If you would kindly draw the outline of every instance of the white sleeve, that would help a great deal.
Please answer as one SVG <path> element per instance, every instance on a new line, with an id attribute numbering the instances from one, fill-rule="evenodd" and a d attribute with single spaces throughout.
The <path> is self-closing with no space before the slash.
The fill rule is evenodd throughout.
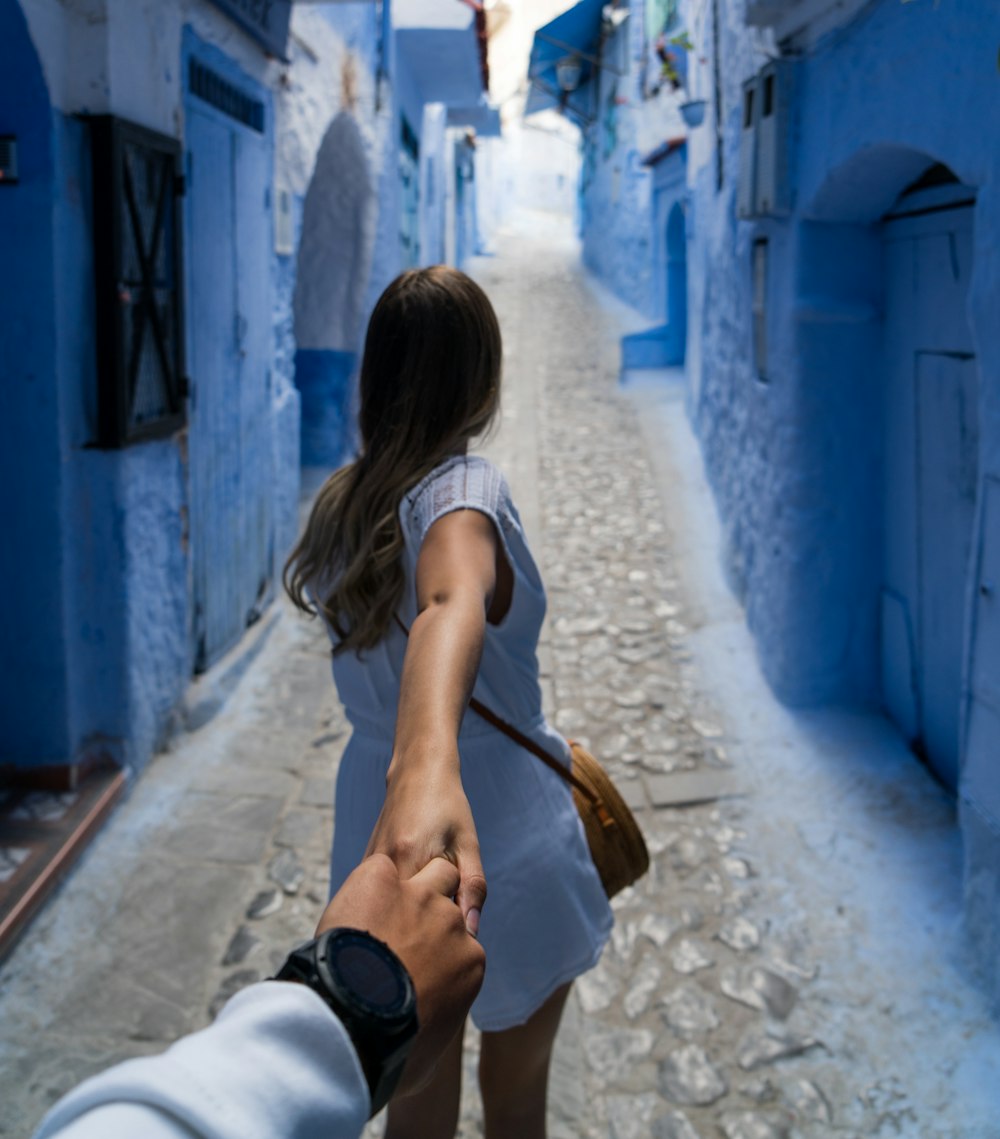
<path id="1" fill-rule="evenodd" d="M 210 1027 L 182 1039 L 160 1056 L 129 1060 L 81 1084 L 58 1103 L 45 1118 L 34 1139 L 213 1139 L 273 1139 L 285 1135 L 301 1139 L 358 1139 L 371 1109 L 367 1084 L 346 1030 L 317 994 L 304 986 L 282 982 L 261 982 L 233 997 Z"/>

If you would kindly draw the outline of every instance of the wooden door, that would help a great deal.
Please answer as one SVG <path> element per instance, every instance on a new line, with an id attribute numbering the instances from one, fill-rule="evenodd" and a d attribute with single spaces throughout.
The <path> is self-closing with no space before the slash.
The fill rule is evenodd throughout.
<path id="1" fill-rule="evenodd" d="M 185 110 L 189 186 L 187 195 L 189 355 L 192 386 L 189 457 L 195 671 L 203 671 L 228 650 L 258 615 L 271 594 L 273 459 L 270 384 L 271 324 L 269 278 L 270 225 L 266 207 L 269 155 L 264 136 L 191 97 Z"/>
<path id="2" fill-rule="evenodd" d="M 931 209 L 905 199 L 899 214 L 884 225 L 886 281 L 885 342 L 885 384 L 884 580 L 882 610 L 882 694 L 888 712 L 935 773 L 951 789 L 957 788 L 967 599 L 978 463 L 978 382 L 965 308 L 972 263 L 971 209 L 964 205 L 952 208 L 937 189 Z M 957 186 L 950 192 L 959 197 L 965 189 Z"/>

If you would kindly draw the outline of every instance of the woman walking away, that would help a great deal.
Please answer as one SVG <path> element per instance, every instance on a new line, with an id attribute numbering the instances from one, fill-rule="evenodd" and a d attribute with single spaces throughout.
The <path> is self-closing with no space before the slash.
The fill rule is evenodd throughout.
<path id="1" fill-rule="evenodd" d="M 457 898 L 470 933 L 478 935 L 486 952 L 486 979 L 471 1014 L 483 1034 L 479 1072 L 487 1139 L 544 1139 L 546 1089 L 552 1045 L 571 981 L 596 963 L 613 921 L 567 785 L 537 759 L 466 707 L 471 695 L 569 764 L 568 747 L 542 716 L 536 649 L 546 604 L 544 589 L 504 478 L 494 465 L 466 454 L 469 443 L 486 432 L 498 413 L 502 346 L 496 316 L 484 292 L 462 272 L 440 266 L 405 272 L 385 290 L 370 319 L 360 377 L 360 455 L 326 481 L 286 571 L 286 587 L 299 608 L 322 615 L 333 644 L 333 677 L 353 730 L 337 778 L 331 893 L 367 853 L 385 852 L 408 877 L 439 854 L 454 860 L 462 876 Z M 462 1042 L 458 1034 L 423 1091 L 390 1103 L 386 1139 L 453 1139 L 458 1121 Z"/>

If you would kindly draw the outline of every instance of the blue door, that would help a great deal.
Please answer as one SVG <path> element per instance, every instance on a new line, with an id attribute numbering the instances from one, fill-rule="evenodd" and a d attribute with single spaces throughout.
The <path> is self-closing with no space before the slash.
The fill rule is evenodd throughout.
<path id="1" fill-rule="evenodd" d="M 898 216 L 884 225 L 887 284 L 885 323 L 886 418 L 884 587 L 882 613 L 882 660 L 883 694 L 887 710 L 945 785 L 954 790 L 958 780 L 963 665 L 966 654 L 966 613 L 978 469 L 978 375 L 965 308 L 972 263 L 972 208 L 942 208 L 940 188 L 930 209 L 920 210 L 920 201 L 901 200 Z M 954 196 L 969 193 L 956 186 Z"/>
<path id="2" fill-rule="evenodd" d="M 188 153 L 187 250 L 189 359 L 192 384 L 189 468 L 196 671 L 205 669 L 238 640 L 271 596 L 273 454 L 269 403 L 271 326 L 269 290 L 270 221 L 267 206 L 269 154 L 264 135 L 191 96 L 186 104 L 186 140 Z"/>
<path id="3" fill-rule="evenodd" d="M 687 306 L 686 230 L 683 207 L 678 203 L 672 207 L 668 220 L 666 242 L 667 272 L 667 314 L 668 336 L 672 345 L 672 355 L 676 365 L 683 365 L 686 354 Z"/>

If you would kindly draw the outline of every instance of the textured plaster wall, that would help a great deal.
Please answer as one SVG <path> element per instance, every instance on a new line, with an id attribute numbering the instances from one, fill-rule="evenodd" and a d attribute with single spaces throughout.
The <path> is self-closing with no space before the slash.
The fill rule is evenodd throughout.
<path id="1" fill-rule="evenodd" d="M 793 170 L 798 215 L 787 221 L 736 222 L 735 211 L 739 81 L 759 65 L 741 28 L 740 4 L 728 5 L 721 43 L 727 85 L 726 180 L 718 192 L 711 149 L 702 165 L 692 160 L 694 253 L 690 267 L 692 404 L 724 523 L 728 576 L 746 606 L 766 673 L 779 694 L 793 703 L 876 699 L 874 585 L 878 519 L 879 437 L 870 394 L 878 385 L 881 271 L 876 220 L 930 161 L 943 161 L 979 192 L 976 220 L 977 263 L 969 305 L 982 375 L 985 467 L 995 469 L 997 349 L 982 317 L 996 299 L 996 147 L 984 147 L 971 124 L 993 78 L 984 55 L 978 68 L 967 58 L 971 45 L 984 41 L 987 5 L 971 4 L 962 11 L 886 2 L 827 40 L 800 66 Z M 770 238 L 769 382 L 761 383 L 752 365 L 750 252 L 754 236 Z M 947 110 L 940 99 L 940 74 L 929 74 L 922 63 L 931 53 L 954 78 Z"/>
<path id="2" fill-rule="evenodd" d="M 409 76 L 397 74 L 392 35 L 386 35 L 383 51 L 384 78 L 376 84 L 380 30 L 375 6 L 355 4 L 293 9 L 293 69 L 278 95 L 278 169 L 293 193 L 296 224 L 295 255 L 278 258 L 278 286 L 274 290 L 280 354 L 288 353 L 303 400 L 302 464 L 335 467 L 349 455 L 355 443 L 356 370 L 368 317 L 379 294 L 400 269 L 398 160 L 399 132 L 397 86 L 406 86 L 419 110 Z"/>
<path id="3" fill-rule="evenodd" d="M 0 202 L 6 232 L 23 233 L 22 255 L 8 281 L 18 292 L 4 312 L 25 308 L 16 349 L 4 354 L 10 383 L 5 380 L 8 431 L 20 422 L 22 447 L 0 448 L 11 468 L 7 485 L 26 488 L 9 530 L 33 557 L 7 558 L 1 572 L 6 594 L 17 602 L 4 615 L 7 676 L 22 676 L 25 683 L 6 688 L 4 761 L 24 766 L 71 763 L 102 751 L 133 768 L 142 767 L 167 734 L 193 668 L 187 524 L 189 510 L 185 435 L 116 452 L 92 451 L 95 411 L 89 148 L 78 113 L 111 112 L 183 139 L 182 36 L 191 34 L 222 52 L 230 64 L 274 93 L 278 114 L 275 178 L 292 188 L 298 226 L 319 145 L 337 112 L 355 114 L 372 179 L 384 179 L 390 109 L 375 110 L 374 76 L 377 27 L 372 5 L 344 5 L 329 12 L 296 9 L 290 68 L 270 59 L 218 10 L 199 0 L 166 5 L 153 0 L 6 0 L 0 9 L 6 81 L 15 85 L 26 119 L 4 125 L 21 136 L 24 180 Z M 299 400 L 294 385 L 293 298 L 295 257 L 269 257 L 274 319 L 271 397 L 262 462 L 274 472 L 268 511 L 274 519 L 274 575 L 295 537 L 298 504 Z M 357 339 L 375 271 L 358 273 L 350 323 Z M 379 218 L 378 234 L 367 239 L 386 263 L 392 251 Z M 37 606 L 24 606 L 25 594 L 40 595 Z"/>
<path id="4" fill-rule="evenodd" d="M 1000 10 L 986 0 L 960 5 L 877 3 L 818 42 L 797 67 L 792 157 L 794 212 L 788 220 L 736 221 L 735 210 L 739 83 L 761 65 L 741 24 L 741 2 L 724 3 L 721 48 L 726 86 L 725 182 L 719 191 L 710 130 L 694 131 L 690 175 L 694 224 L 690 280 L 690 400 L 723 524 L 727 575 L 743 601 L 765 673 L 780 697 L 795 705 L 837 701 L 877 703 L 880 698 L 877 595 L 882 579 L 881 549 L 883 429 L 883 271 L 879 220 L 902 191 L 933 162 L 943 163 L 977 193 L 973 222 L 975 262 L 966 308 L 979 376 L 979 489 L 974 551 L 984 538 L 984 480 L 1000 474 L 1000 344 L 995 333 L 1000 291 L 1000 153 L 996 127 L 982 115 L 995 102 Z M 967 917 L 975 951 L 992 990 L 1000 998 L 1000 877 L 1000 821 L 990 807 L 1000 775 L 996 749 L 989 744 L 965 755 L 960 797 L 966 864 Z M 769 357 L 766 383 L 754 372 L 751 327 L 751 243 L 757 236 L 769 239 L 768 327 Z M 981 654 L 994 676 L 966 673 L 966 689 L 996 687 L 1000 648 Z M 983 601 L 970 576 L 966 620 L 969 637 L 986 618 Z"/>
<path id="5" fill-rule="evenodd" d="M 266 57 L 260 48 L 218 9 L 203 0 L 181 0 L 167 5 L 158 0 L 20 0 L 42 65 L 53 106 L 70 113 L 113 113 L 173 136 L 180 133 L 184 80 L 180 67 L 182 30 L 188 25 L 200 38 L 216 45 L 253 78 L 271 87 L 283 65 Z"/>
<path id="6" fill-rule="evenodd" d="M 78 120 L 56 113 L 58 194 L 55 208 L 57 368 L 62 395 L 63 544 L 68 570 L 63 592 L 70 691 L 69 746 L 59 762 L 108 754 L 120 764 L 140 765 L 163 740 L 172 708 L 190 675 L 191 655 L 188 640 L 187 560 L 184 542 L 186 491 L 179 447 L 170 439 L 114 452 L 91 449 L 96 411 L 96 381 L 89 147 L 85 126 Z"/>
<path id="7" fill-rule="evenodd" d="M 685 94 L 674 94 L 667 84 L 651 95 L 653 83 L 641 66 L 646 46 L 643 5 L 635 5 L 628 20 L 603 47 L 603 55 L 612 65 L 628 72 L 618 76 L 609 68 L 601 70 L 591 92 L 595 121 L 584 129 L 580 205 L 584 263 L 617 295 L 653 321 L 665 319 L 663 286 L 659 278 L 666 271 L 658 256 L 659 237 L 653 226 L 652 174 L 640 160 L 668 139 L 682 137 L 687 133 L 676 107 Z M 675 32 L 686 25 L 682 19 Z"/>

